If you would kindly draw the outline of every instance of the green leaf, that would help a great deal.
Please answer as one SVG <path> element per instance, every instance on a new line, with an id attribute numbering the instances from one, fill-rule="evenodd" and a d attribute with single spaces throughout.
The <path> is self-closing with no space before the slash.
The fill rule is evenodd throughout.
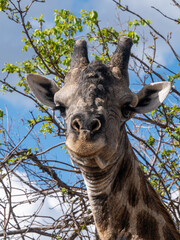
<path id="1" fill-rule="evenodd" d="M 95 11 L 93 10 L 89 12 L 89 15 L 92 20 L 97 20 L 98 16 L 98 13 Z"/>
<path id="2" fill-rule="evenodd" d="M 59 235 L 56 237 L 57 240 L 62 239 Z"/>
<path id="3" fill-rule="evenodd" d="M 68 190 L 67 189 L 62 187 L 61 189 L 62 193 L 63 196 L 67 194 L 68 192 Z"/>
<path id="4" fill-rule="evenodd" d="M 139 42 L 139 38 L 138 34 L 133 31 L 129 31 L 127 34 L 127 36 L 131 38 L 135 44 L 138 44 Z"/>
<path id="5" fill-rule="evenodd" d="M 2 110 L 0 108 L 0 118 L 3 118 L 4 114 Z"/>
<path id="6" fill-rule="evenodd" d="M 0 11 L 2 11 L 7 10 L 9 5 L 9 1 L 7 0 L 0 0 Z"/>
<path id="7" fill-rule="evenodd" d="M 151 135 L 147 140 L 147 142 L 150 146 L 154 146 L 155 140 Z"/>
<path id="8" fill-rule="evenodd" d="M 85 224 L 81 224 L 80 227 L 83 229 L 81 230 L 86 230 L 87 228 Z"/>

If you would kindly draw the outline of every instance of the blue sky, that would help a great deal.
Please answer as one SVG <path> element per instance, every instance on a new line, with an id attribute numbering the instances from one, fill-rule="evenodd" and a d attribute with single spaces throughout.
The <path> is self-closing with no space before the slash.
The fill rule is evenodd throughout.
<path id="1" fill-rule="evenodd" d="M 131 15 L 118 11 L 112 0 L 48 0 L 43 4 L 34 4 L 28 16 L 29 20 L 32 17 L 39 17 L 42 12 L 46 22 L 46 27 L 49 27 L 53 25 L 54 17 L 54 9 L 59 10 L 65 8 L 78 15 L 81 9 L 89 11 L 93 9 L 98 11 L 101 26 L 113 26 L 119 31 L 127 27 L 127 21 L 135 18 Z M 164 18 L 150 6 L 154 6 L 160 9 L 163 13 L 168 15 L 173 18 L 179 17 L 178 9 L 174 8 L 170 0 L 122 0 L 122 4 L 128 5 L 130 9 L 134 10 L 145 18 L 152 20 L 152 25 L 166 37 L 169 32 L 173 32 L 172 41 L 175 50 L 180 54 L 180 46 L 179 42 L 180 30 L 180 26 Z M 0 31 L 1 35 L 0 40 L 0 69 L 4 68 L 4 63 L 9 62 L 15 64 L 31 58 L 33 53 L 22 53 L 23 44 L 21 40 L 22 36 L 21 27 L 8 19 L 6 15 L 0 12 Z M 28 99 L 17 94 L 7 94 L 3 95 L 0 91 L 0 109 L 6 110 L 5 106 L 6 104 L 9 114 L 9 120 L 11 128 L 11 135 L 17 144 L 18 142 L 24 135 L 28 131 L 27 124 L 25 119 L 30 118 L 30 111 L 33 111 L 37 114 L 34 103 Z M 179 71 L 177 61 L 170 52 L 170 50 L 163 41 L 158 41 L 158 49 L 157 56 L 159 61 L 167 67 L 171 67 L 175 72 Z M 58 137 L 54 138 L 47 135 L 46 138 L 41 136 L 40 144 L 43 150 L 47 149 L 60 141 Z M 65 151 L 58 148 L 57 150 L 52 152 L 51 154 L 52 159 L 58 159 L 58 161 L 65 161 L 70 163 L 69 158 Z M 23 143 L 23 147 L 30 147 L 34 148 L 36 145 L 33 135 Z M 57 205 L 57 203 L 52 204 L 52 198 L 45 206 L 45 212 L 47 215 L 58 216 L 59 212 L 53 213 L 47 212 L 48 207 L 51 208 Z M 143 51 L 143 47 L 141 44 L 139 47 L 133 46 L 132 50 L 134 54 L 141 56 Z M 141 29 L 141 35 L 144 35 L 148 43 L 151 38 L 147 33 L 146 30 Z M 9 79 L 13 83 L 18 81 L 17 75 L 11 75 Z M 32 134 L 38 134 L 39 126 L 37 126 Z M 30 213 L 34 211 L 32 208 L 34 208 L 31 203 L 31 208 L 28 207 Z M 133 83 L 133 79 L 130 79 L 131 87 L 134 88 Z M 24 210 L 27 215 L 27 207 L 25 204 Z M 0 79 L 2 79 L 4 75 L 0 72 Z M 69 180 L 69 176 L 60 176 Z M 180 88 L 180 84 L 177 84 L 177 88 Z M 19 188 L 19 184 L 15 187 Z M 27 187 L 23 185 L 22 188 Z"/>
<path id="2" fill-rule="evenodd" d="M 29 19 L 32 17 L 38 17 L 42 12 L 46 21 L 47 27 L 52 26 L 54 18 L 54 9 L 59 10 L 63 8 L 68 9 L 78 15 L 81 9 L 87 10 L 89 11 L 93 9 L 97 10 L 99 14 L 100 24 L 102 26 L 112 26 L 117 28 L 120 32 L 122 28 L 127 28 L 126 21 L 134 18 L 132 16 L 126 13 L 120 12 L 120 14 L 112 0 L 75 0 L 77 1 L 69 0 L 64 1 L 58 0 L 48 0 L 43 4 L 35 4 L 28 15 Z M 180 46 L 177 40 L 179 37 L 179 25 L 175 24 L 172 22 L 162 18 L 160 14 L 150 7 L 152 6 L 159 7 L 164 14 L 168 14 L 172 17 L 179 17 L 175 7 L 173 8 L 170 0 L 161 0 L 157 1 L 153 0 L 145 0 L 147 1 L 137 0 L 133 1 L 125 0 L 121 3 L 128 4 L 131 9 L 136 11 L 146 19 L 152 19 L 152 25 L 166 37 L 169 32 L 173 31 L 173 37 L 171 41 L 174 45 L 176 51 L 180 52 Z M 4 63 L 8 62 L 13 63 L 20 62 L 31 57 L 30 53 L 22 53 L 23 44 L 21 40 L 22 35 L 21 31 L 22 31 L 21 27 L 9 20 L 5 14 L 0 13 L 0 30 L 1 34 L 0 43 L 0 68 L 3 68 Z M 28 110 L 32 107 L 32 103 L 22 98 L 16 94 L 4 96 L 0 93 L 1 104 L 7 103 L 10 108 L 12 107 L 21 112 L 22 107 Z M 158 51 L 157 55 L 161 62 L 167 66 L 175 64 L 176 62 L 175 58 L 170 55 L 170 50 L 162 40 L 158 46 Z M 132 51 L 141 56 L 142 51 L 142 47 L 133 47 Z M 144 34 L 148 41 L 149 36 L 147 36 L 144 29 L 140 34 Z M 11 81 L 15 80 L 16 76 L 10 76 Z M 119 26 L 119 21 L 116 16 L 118 16 L 121 22 L 121 26 Z M 1 72 L 0 77 L 2 78 Z"/>

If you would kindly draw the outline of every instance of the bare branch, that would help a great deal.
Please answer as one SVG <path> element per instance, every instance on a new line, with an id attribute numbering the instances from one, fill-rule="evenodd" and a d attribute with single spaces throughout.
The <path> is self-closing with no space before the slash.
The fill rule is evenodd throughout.
<path id="1" fill-rule="evenodd" d="M 180 20 L 172 18 L 168 16 L 163 13 L 161 13 L 163 12 L 153 6 L 151 7 L 154 9 L 166 18 L 175 22 L 179 24 L 180 22 Z"/>

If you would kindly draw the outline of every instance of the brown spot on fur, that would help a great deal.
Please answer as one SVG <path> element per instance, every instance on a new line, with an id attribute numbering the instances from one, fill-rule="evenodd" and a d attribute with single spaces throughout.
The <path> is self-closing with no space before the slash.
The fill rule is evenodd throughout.
<path id="1" fill-rule="evenodd" d="M 151 240 L 160 239 L 159 233 L 158 230 L 158 224 L 155 218 L 148 213 L 149 212 L 142 210 L 137 216 L 137 230 L 138 236 L 144 239 L 145 240 Z"/>
<path id="2" fill-rule="evenodd" d="M 130 185 L 128 192 L 128 200 L 130 205 L 134 207 L 138 204 L 139 198 L 139 194 L 135 186 L 133 185 L 134 184 Z"/>
<path id="3" fill-rule="evenodd" d="M 94 197 L 93 200 L 94 203 L 92 204 L 96 207 L 94 208 L 95 210 L 95 220 L 98 226 L 100 227 L 101 231 L 105 231 L 107 228 L 109 223 L 108 222 L 108 212 L 109 214 L 107 200 L 108 199 L 108 195 L 104 194 L 101 194 L 101 195 Z"/>
<path id="4" fill-rule="evenodd" d="M 129 221 L 130 219 L 130 215 L 126 207 L 124 206 L 120 207 L 122 208 L 116 209 L 115 207 L 113 218 L 115 219 L 114 228 L 115 229 L 116 229 L 119 234 L 122 230 L 128 231 L 127 230 L 129 229 L 130 225 Z"/>
<path id="5" fill-rule="evenodd" d="M 180 235 L 179 234 L 179 238 L 175 238 L 175 237 L 168 226 L 164 226 L 163 228 L 163 232 L 164 238 L 166 240 L 176 240 L 180 239 Z"/>
<path id="6" fill-rule="evenodd" d="M 151 185 L 145 178 L 145 177 L 142 172 L 140 168 L 139 169 L 139 174 L 140 178 L 142 195 L 144 203 L 148 206 L 147 207 L 155 211 L 159 214 L 161 214 L 164 219 L 169 226 L 171 226 L 173 231 L 178 235 L 178 234 L 173 221 L 168 211 L 163 204 L 160 199 L 158 195 Z M 180 235 L 179 238 L 180 240 Z"/>
<path id="7" fill-rule="evenodd" d="M 118 240 L 131 240 L 132 236 L 132 234 L 124 231 L 123 230 L 119 236 L 118 235 Z"/>
<path id="8" fill-rule="evenodd" d="M 139 167 L 138 171 L 139 169 L 140 185 L 141 191 L 143 200 L 145 204 L 146 204 L 148 208 L 156 210 L 155 207 L 156 209 L 156 203 L 154 198 L 154 194 L 151 190 L 151 195 L 150 192 L 150 185 L 145 178 L 145 176 L 143 174 L 141 169 Z M 157 211 L 159 211 L 158 208 Z"/>
<path id="9" fill-rule="evenodd" d="M 118 236 L 114 233 L 113 234 L 108 240 L 131 240 L 132 238 L 132 234 L 123 230 Z"/>
<path id="10" fill-rule="evenodd" d="M 112 191 L 115 192 L 121 191 L 127 180 L 130 175 L 131 177 L 132 169 L 132 163 L 130 159 L 129 161 L 129 158 L 124 157 L 121 164 L 120 169 L 115 179 L 114 183 L 112 187 Z"/>

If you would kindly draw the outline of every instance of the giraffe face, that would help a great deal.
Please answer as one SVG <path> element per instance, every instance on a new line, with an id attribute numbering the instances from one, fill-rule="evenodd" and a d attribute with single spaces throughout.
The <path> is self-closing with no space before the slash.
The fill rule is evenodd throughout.
<path id="1" fill-rule="evenodd" d="M 139 93 L 135 94 L 131 92 L 128 86 L 129 81 L 128 76 L 128 63 L 130 51 L 132 44 L 132 40 L 126 37 L 122 37 L 119 42 L 116 50 L 112 57 L 108 67 L 100 62 L 95 62 L 89 63 L 87 55 L 87 46 L 85 40 L 78 40 L 75 45 L 71 63 L 71 68 L 65 79 L 65 85 L 60 90 L 54 82 L 46 78 L 36 74 L 31 74 L 27 75 L 27 81 L 31 89 L 38 99 L 44 104 L 55 109 L 59 109 L 66 123 L 67 128 L 66 133 L 66 144 L 71 158 L 77 161 L 82 166 L 89 165 L 87 166 L 97 165 L 102 169 L 111 163 L 111 159 L 114 158 L 124 131 L 123 124 L 135 113 L 146 113 L 152 111 L 161 104 L 168 94 L 171 88 L 171 84 L 167 82 L 155 83 L 143 87 Z"/>
<path id="2" fill-rule="evenodd" d="M 125 122 L 131 117 L 132 113 L 128 108 L 134 100 L 135 96 L 131 91 L 117 80 L 113 75 L 110 69 L 105 65 L 99 62 L 94 62 L 82 71 L 77 82 L 67 84 L 59 91 L 55 95 L 54 99 L 57 110 L 59 108 L 66 123 L 67 130 L 66 131 L 66 145 L 70 153 L 75 155 L 80 158 L 94 158 L 103 156 L 103 160 L 110 159 L 117 149 L 121 133 L 120 129 Z"/>

